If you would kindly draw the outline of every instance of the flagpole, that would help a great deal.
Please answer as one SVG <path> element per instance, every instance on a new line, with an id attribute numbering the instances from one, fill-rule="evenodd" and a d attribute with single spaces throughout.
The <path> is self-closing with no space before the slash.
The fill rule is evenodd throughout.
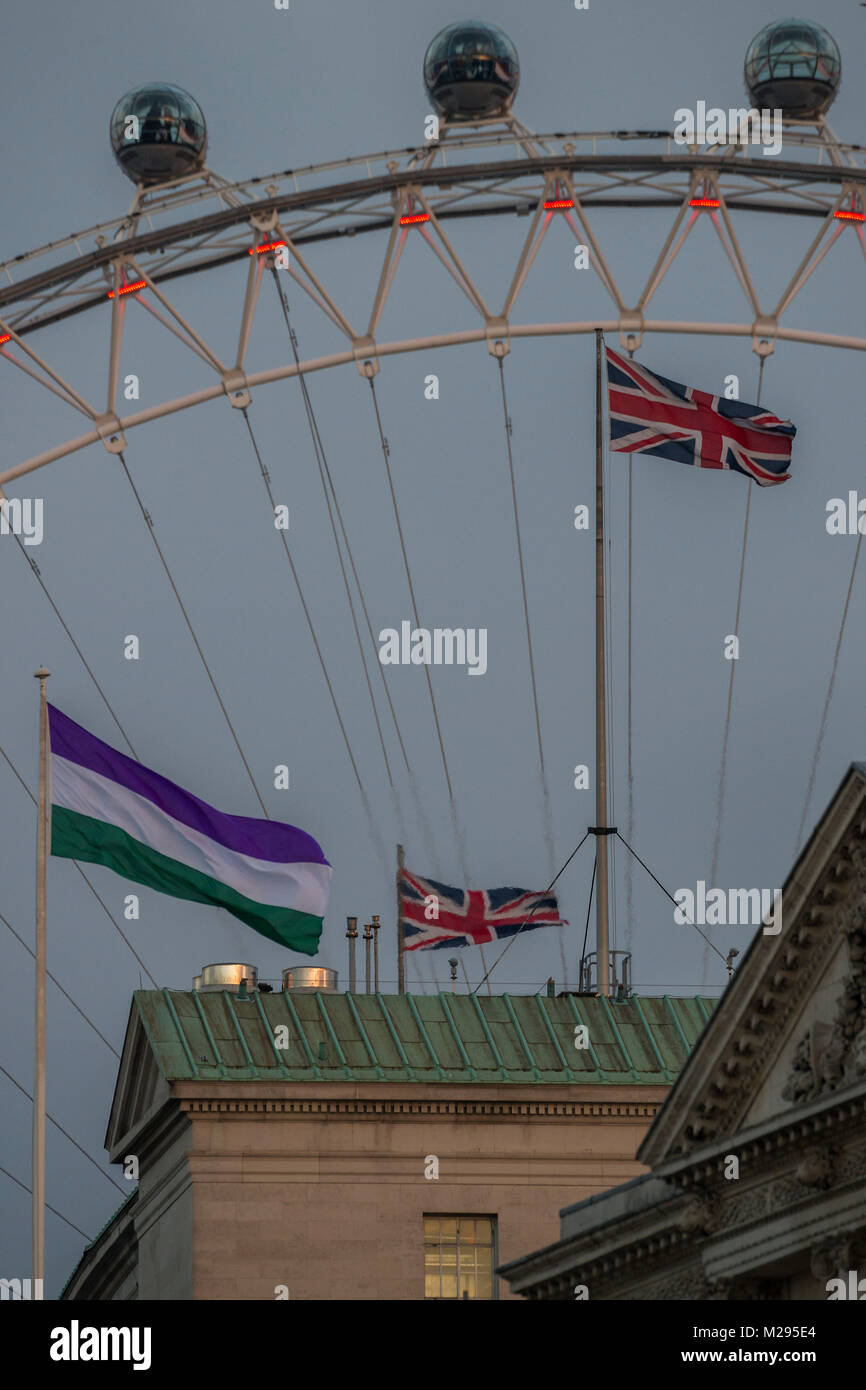
<path id="1" fill-rule="evenodd" d="M 32 1192 L 33 1298 L 42 1298 L 44 1275 L 45 1156 L 46 1100 L 46 864 L 49 808 L 48 795 L 48 723 L 46 689 L 45 683 L 50 674 L 47 669 L 41 668 L 34 673 L 40 684 L 39 785 L 38 804 L 36 910 L 35 995 L 35 1050 L 32 1149 Z"/>
<path id="2" fill-rule="evenodd" d="M 479 948 L 484 976 L 486 983 L 488 995 L 491 995 L 491 986 L 489 978 L 490 973 L 487 968 L 486 961 L 482 944 L 479 942 Z"/>
<path id="3" fill-rule="evenodd" d="M 398 994 L 405 994 L 404 936 L 402 918 L 402 874 L 404 866 L 404 848 L 402 844 L 397 844 L 397 875 L 396 879 L 397 893 L 397 956 L 398 978 Z"/>
<path id="4" fill-rule="evenodd" d="M 608 871 L 607 838 L 606 714 L 604 604 L 603 430 L 602 419 L 602 359 L 603 331 L 596 327 L 596 612 L 595 616 L 596 660 L 596 877 L 597 931 L 596 955 L 598 992 L 605 997 L 610 993 L 609 970 Z"/>

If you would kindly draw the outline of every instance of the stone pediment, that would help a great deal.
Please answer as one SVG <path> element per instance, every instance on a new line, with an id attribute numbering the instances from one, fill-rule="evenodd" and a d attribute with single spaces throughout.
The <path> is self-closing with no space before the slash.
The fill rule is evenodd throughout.
<path id="1" fill-rule="evenodd" d="M 636 1156 L 654 1169 L 684 1162 L 690 1153 L 777 1117 L 794 1116 L 798 1107 L 866 1082 L 866 774 L 857 763 L 851 767 L 783 887 L 781 932 L 773 937 L 760 929 Z"/>
<path id="2" fill-rule="evenodd" d="M 866 984 L 866 979 L 857 980 L 863 969 L 851 958 L 852 936 L 845 934 L 833 953 L 825 970 L 792 1023 L 778 1054 L 742 1119 L 741 1127 L 748 1128 L 790 1111 L 801 1105 L 866 1078 L 866 1018 L 861 1003 L 850 1019 L 850 1030 L 845 1026 L 848 1021 L 847 1001 L 852 983 L 858 991 Z"/>
<path id="3" fill-rule="evenodd" d="M 117 1161 L 116 1151 L 118 1146 L 129 1139 L 169 1095 L 169 1087 L 162 1076 L 137 1008 L 133 1000 L 109 1119 L 105 1143 L 113 1161 Z"/>

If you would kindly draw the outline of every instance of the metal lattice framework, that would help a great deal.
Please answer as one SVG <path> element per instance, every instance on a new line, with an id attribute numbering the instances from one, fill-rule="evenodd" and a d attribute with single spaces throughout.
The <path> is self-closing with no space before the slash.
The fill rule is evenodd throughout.
<path id="1" fill-rule="evenodd" d="M 667 132 L 605 132 L 535 136 L 513 118 L 443 128 L 440 140 L 423 147 L 329 163 L 231 184 L 209 170 L 137 193 L 127 215 L 14 258 L 0 266 L 0 355 L 86 417 L 87 430 L 0 472 L 0 486 L 100 440 L 114 454 L 124 449 L 127 430 L 222 395 L 240 409 L 249 405 L 251 388 L 292 376 L 353 362 L 369 377 L 385 355 L 486 340 L 495 356 L 505 355 L 511 338 L 617 330 L 626 349 L 634 350 L 651 331 L 749 337 L 756 353 L 768 355 L 778 339 L 865 350 L 866 338 L 787 326 L 782 317 L 843 233 L 857 236 L 866 258 L 866 163 L 862 147 L 842 144 L 826 123 L 785 122 L 784 157 L 757 156 L 743 143 L 718 147 L 678 145 Z M 116 413 L 125 313 L 132 299 L 210 367 L 211 386 L 121 417 Z M 246 374 L 245 361 L 264 272 L 276 259 L 346 341 L 341 352 Z M 650 303 L 700 217 L 709 217 L 742 290 L 745 313 L 740 322 L 659 320 L 650 317 Z M 470 329 L 385 342 L 376 337 L 407 238 L 418 234 L 471 304 L 478 323 Z M 521 322 L 516 311 L 528 275 L 555 217 L 562 217 L 586 253 L 611 303 L 610 316 L 601 321 Z M 99 308 L 112 312 L 105 409 L 88 402 L 35 350 L 33 336 L 61 319 Z M 814 237 L 775 304 L 761 297 L 734 227 L 748 211 L 815 219 Z M 626 304 L 604 249 L 596 209 L 669 209 L 671 221 L 637 302 Z M 239 324 L 218 351 L 208 345 L 170 299 L 172 281 L 237 261 L 249 264 Z M 385 235 L 386 245 L 366 324 L 352 324 L 313 264 L 317 244 L 374 232 Z M 525 217 L 529 222 L 514 266 L 497 302 L 487 304 L 451 239 L 462 218 Z"/>

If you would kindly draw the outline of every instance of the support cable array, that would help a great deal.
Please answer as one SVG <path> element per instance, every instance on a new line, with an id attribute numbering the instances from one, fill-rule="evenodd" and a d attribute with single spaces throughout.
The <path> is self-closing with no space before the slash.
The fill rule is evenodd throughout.
<path id="1" fill-rule="evenodd" d="M 92 1237 L 77 1226 L 65 1216 L 59 1210 L 49 1203 L 45 1202 L 45 1208 L 57 1216 L 86 1240 L 88 1243 L 92 1241 Z M 0 1165 L 0 1171 L 32 1197 L 32 1189 Z"/>
<path id="2" fill-rule="evenodd" d="M 96 1169 L 108 1181 L 122 1194 L 126 1195 L 124 1190 L 78 1142 L 73 1136 L 68 1133 L 64 1127 L 57 1122 L 51 1114 L 46 1111 L 46 1117 L 58 1130 Z M 0 1072 L 33 1104 L 33 1096 L 12 1075 L 7 1069 L 0 1065 Z"/>
<path id="3" fill-rule="evenodd" d="M 265 817 L 270 819 L 269 815 L 242 747 L 194 628 L 162 549 L 156 537 L 152 518 L 144 506 L 126 461 L 124 453 L 121 451 L 118 456 L 158 556 L 169 582 L 207 676 L 217 700 L 259 804 Z"/>
<path id="4" fill-rule="evenodd" d="M 580 989 L 583 983 L 583 963 L 586 957 L 586 951 L 594 890 L 597 870 L 597 856 L 594 856 L 590 887 L 588 898 L 584 937 L 582 945 L 579 967 L 578 989 Z"/>
<path id="5" fill-rule="evenodd" d="M 316 415 L 301 365 L 297 335 L 292 325 L 288 300 L 276 266 L 272 265 L 271 270 L 291 347 L 318 469 L 355 634 L 388 779 L 394 798 L 396 818 L 399 824 L 405 824 L 398 786 L 393 778 L 358 621 L 334 518 L 336 517 L 360 602 L 372 650 L 376 652 L 376 641 L 363 588 L 355 561 Z M 415 782 L 399 721 L 381 663 L 377 660 L 382 685 L 418 812 L 429 842 L 432 847 L 432 835 Z M 417 963 L 413 963 L 417 981 L 427 993 Z"/>
<path id="6" fill-rule="evenodd" d="M 711 862 L 710 883 L 715 884 L 718 867 L 724 809 L 727 759 L 732 709 L 732 702 L 735 672 L 738 662 L 733 658 L 730 662 L 729 685 L 725 718 L 716 805 L 716 820 Z M 739 637 L 744 575 L 752 495 L 755 485 L 750 477 L 747 481 L 747 495 L 738 582 L 734 635 Z M 763 375 L 766 358 L 760 357 L 756 404 L 761 405 Z M 705 950 L 702 971 L 702 976 L 705 985 L 709 959 Z"/>
<path id="7" fill-rule="evenodd" d="M 321 648 L 316 630 L 286 537 L 282 529 L 279 533 L 308 627 L 359 790 L 362 803 L 369 822 L 372 838 L 386 863 L 387 858 L 360 773 Z M 264 465 L 255 435 L 246 408 L 242 413 L 267 494 L 273 511 L 276 505 L 268 471 Z"/>
<path id="8" fill-rule="evenodd" d="M 84 1010 L 79 1006 L 54 975 L 46 969 L 46 974 L 68 1001 L 88 1024 L 94 1032 L 120 1062 L 120 1055 L 108 1040 L 101 1032 Z M 19 934 L 4 915 L 0 912 L 0 919 L 35 961 L 35 952 Z"/>
<path id="9" fill-rule="evenodd" d="M 369 675 L 366 657 L 341 548 L 334 520 L 336 518 L 363 613 L 371 650 L 377 653 L 377 645 L 367 602 L 355 560 L 314 408 L 301 365 L 297 335 L 292 325 L 287 297 L 276 267 L 271 267 L 296 368 L 317 464 L 351 615 L 389 782 L 393 793 L 397 822 L 406 825 L 398 787 L 393 778 L 378 710 Z M 406 770 L 420 823 L 428 843 L 433 847 L 433 835 L 416 782 L 383 666 L 377 659 L 375 665 L 379 671 L 383 689 Z M 422 983 L 419 967 L 414 966 L 418 982 Z"/>
<path id="10" fill-rule="evenodd" d="M 621 839 L 628 851 L 678 910 L 683 911 L 675 899 L 625 838 L 620 833 L 616 827 L 610 827 L 607 833 Z M 590 828 L 569 856 L 547 888 L 546 893 L 550 893 L 558 880 L 591 834 L 599 832 Z M 537 908 L 535 908 L 510 939 L 487 973 L 491 974 L 502 959 L 525 926 L 530 922 Z M 697 924 L 688 920 L 683 924 L 691 926 L 701 935 L 709 947 L 727 964 L 727 960 Z M 593 888 L 595 883 L 595 869 L 594 867 L 591 885 L 583 952 L 585 956 L 586 939 L 588 930 Z M 480 983 L 473 992 L 477 993 Z"/>
<path id="11" fill-rule="evenodd" d="M 616 835 L 623 843 L 628 851 L 644 869 L 665 895 L 674 905 L 678 911 L 682 910 L 676 900 L 653 873 L 632 847 L 617 830 Z M 726 958 L 706 935 L 697 924 L 687 920 L 684 924 L 692 926 L 702 936 L 710 950 L 714 951 L 727 965 Z"/>
<path id="12" fill-rule="evenodd" d="M 531 920 L 537 910 L 537 906 L 529 915 L 514 934 L 510 937 L 507 944 L 472 993 L 477 993 L 481 986 L 485 982 L 518 937 L 524 928 Z M 580 849 L 589 837 L 589 829 L 552 879 L 545 892 L 544 896 L 548 895 Z"/>
<path id="13" fill-rule="evenodd" d="M 544 835 L 548 858 L 548 870 L 551 875 L 555 872 L 555 851 L 554 830 L 550 792 L 544 757 L 541 723 L 527 591 L 512 445 L 513 426 L 508 407 L 503 356 L 496 358 L 498 364 L 505 436 L 516 541 L 533 705 L 538 751 L 542 794 Z M 559 930 L 559 940 L 563 977 L 567 989 L 567 968 L 562 929 Z"/>
<path id="14" fill-rule="evenodd" d="M 798 830 L 795 857 L 799 855 L 804 833 L 808 811 L 812 796 L 831 703 L 833 695 L 841 650 L 863 535 L 858 526 L 858 536 L 831 667 L 831 671 L 812 760 L 803 809 Z"/>
<path id="15" fill-rule="evenodd" d="M 33 572 L 44 594 L 81 661 L 132 755 L 138 760 L 138 756 L 127 734 L 106 695 L 51 595 L 36 563 L 27 553 L 17 532 L 12 532 L 22 554 Z"/>
<path id="16" fill-rule="evenodd" d="M 416 629 L 421 626 L 404 533 L 399 510 L 390 462 L 390 448 L 384 433 L 374 378 L 370 375 L 369 382 L 379 438 L 398 534 Z M 458 819 L 453 789 L 429 667 L 426 663 L 424 668 L 448 793 L 454 833 L 462 869 L 467 883 L 469 878 L 464 841 Z"/>
<path id="17" fill-rule="evenodd" d="M 289 305 L 276 268 L 271 267 L 297 370 L 297 374 L 330 524 L 372 709 L 389 784 L 396 791 L 377 706 L 374 696 L 357 616 L 335 521 L 336 515 L 362 606 L 371 642 L 375 649 L 375 640 L 366 604 L 348 538 L 330 469 L 304 374 L 301 370 L 297 336 L 291 324 Z M 383 684 L 407 770 L 410 771 L 407 753 L 383 674 Z"/>

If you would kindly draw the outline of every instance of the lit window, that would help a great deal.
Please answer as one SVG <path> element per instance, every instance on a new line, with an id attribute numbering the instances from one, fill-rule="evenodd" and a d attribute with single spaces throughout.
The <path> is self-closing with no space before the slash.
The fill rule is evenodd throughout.
<path id="1" fill-rule="evenodd" d="M 494 1298 L 495 1218 L 488 1216 L 424 1216 L 425 1251 L 425 1299 L 476 1299 L 489 1300 Z"/>

